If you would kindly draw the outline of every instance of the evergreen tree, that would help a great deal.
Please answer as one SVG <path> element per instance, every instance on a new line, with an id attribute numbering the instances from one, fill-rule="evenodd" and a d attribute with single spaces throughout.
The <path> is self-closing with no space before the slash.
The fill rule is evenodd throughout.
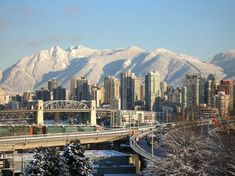
<path id="1" fill-rule="evenodd" d="M 62 155 L 60 155 L 59 149 L 55 148 L 43 148 L 41 147 L 34 150 L 34 154 L 33 159 L 29 164 L 25 170 L 24 175 L 27 176 L 53 176 L 51 175 L 58 176 L 92 176 L 91 172 L 93 167 L 91 162 L 89 160 L 84 154 L 85 150 L 84 146 L 80 144 L 80 141 L 76 140 L 78 141 L 72 141 L 66 145 L 65 144 L 64 150 Z"/>
<path id="2" fill-rule="evenodd" d="M 67 170 L 69 176 L 88 176 L 93 174 L 91 172 L 93 167 L 92 164 L 87 157 L 84 156 L 85 148 L 83 145 L 82 146 L 79 140 L 75 141 L 72 141 L 64 147 L 64 152 L 62 156 L 62 160 L 67 167 L 63 167 Z"/>
<path id="3" fill-rule="evenodd" d="M 61 165 L 60 164 L 60 157 L 59 150 L 54 148 L 43 148 L 41 147 L 34 150 L 34 154 L 33 159 L 29 164 L 26 169 L 24 173 L 25 176 L 29 176 L 33 175 L 42 176 L 61 175 L 60 172 L 61 172 L 60 169 Z"/>

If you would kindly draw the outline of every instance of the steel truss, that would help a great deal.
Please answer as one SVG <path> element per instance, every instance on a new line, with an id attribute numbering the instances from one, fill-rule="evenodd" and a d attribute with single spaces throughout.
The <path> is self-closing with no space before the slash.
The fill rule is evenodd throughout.
<path id="1" fill-rule="evenodd" d="M 67 109 L 67 110 L 69 109 L 73 110 L 77 109 L 84 110 L 88 110 L 90 109 L 87 104 L 81 102 L 70 100 L 56 100 L 54 101 L 50 101 L 44 102 L 44 110 L 49 110 L 54 109 L 52 110 L 61 109 Z"/>
<path id="2" fill-rule="evenodd" d="M 99 118 L 107 118 L 108 117 L 109 118 L 113 118 L 114 117 L 116 112 L 117 112 L 117 110 L 103 109 L 97 109 L 96 112 L 96 116 Z"/>
<path id="3" fill-rule="evenodd" d="M 10 112 L 0 112 L 0 119 L 1 121 L 8 120 L 24 119 L 32 119 L 36 117 L 36 113 L 34 111 L 30 112 L 29 111 L 27 112 L 24 111 L 20 112 L 21 111 L 16 112 L 12 112 L 8 111 Z"/>

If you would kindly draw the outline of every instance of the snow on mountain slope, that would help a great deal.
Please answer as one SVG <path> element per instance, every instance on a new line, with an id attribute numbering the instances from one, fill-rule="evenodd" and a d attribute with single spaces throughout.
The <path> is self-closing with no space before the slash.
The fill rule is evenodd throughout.
<path id="1" fill-rule="evenodd" d="M 74 76 L 86 76 L 92 83 L 102 83 L 105 75 L 112 75 L 119 77 L 119 73 L 129 70 L 135 72 L 137 76 L 144 77 L 147 72 L 151 70 L 156 70 L 160 72 L 162 76 L 162 80 L 177 85 L 181 83 L 186 73 L 191 73 L 200 72 L 206 75 L 210 73 L 215 73 L 220 77 L 224 77 L 223 70 L 217 66 L 209 63 L 205 63 L 194 57 L 175 53 L 166 49 L 159 49 L 151 51 L 146 51 L 135 46 L 131 46 L 126 48 L 98 50 L 96 49 L 91 49 L 81 45 L 77 46 L 73 46 L 66 50 L 64 50 L 59 47 L 53 47 L 47 50 L 40 51 L 31 56 L 23 58 L 17 63 L 2 72 L 2 78 L 0 82 L 0 87 L 7 87 L 17 91 L 22 91 L 38 89 L 42 86 L 45 86 L 50 79 L 57 78 L 62 86 L 68 87 L 70 79 Z"/>
<path id="2" fill-rule="evenodd" d="M 71 60 L 70 64 L 66 69 L 61 72 L 45 74 L 46 79 L 42 79 L 40 83 L 36 85 L 36 88 L 38 88 L 44 84 L 44 83 L 52 78 L 55 78 L 59 80 L 62 85 L 67 87 L 69 85 L 69 81 L 72 77 L 76 75 L 79 76 L 84 76 L 88 77 L 89 80 L 94 83 L 102 82 L 105 75 L 116 75 L 117 77 L 117 74 L 120 70 L 123 71 L 125 67 L 125 62 L 135 57 L 144 51 L 145 50 L 135 47 L 130 47 L 128 48 L 123 49 L 107 50 L 102 50 L 100 51 L 96 50 L 90 57 L 80 58 L 78 57 Z"/>
<path id="3" fill-rule="evenodd" d="M 140 75 L 144 76 L 149 70 L 156 70 L 160 72 L 163 79 L 163 80 L 167 82 L 175 85 L 179 85 L 182 81 L 183 78 L 184 80 L 184 75 L 187 73 L 202 73 L 206 75 L 210 73 L 217 73 L 219 77 L 223 77 L 224 76 L 222 71 L 221 68 L 205 63 L 194 57 L 192 57 L 184 55 L 179 55 L 171 51 L 167 50 L 158 49 L 148 53 L 140 63 L 136 64 L 136 67 L 134 67 L 133 72 L 137 72 L 141 71 Z"/>
<path id="4" fill-rule="evenodd" d="M 235 50 L 227 50 L 229 51 L 222 52 L 214 56 L 212 60 L 211 59 L 210 63 L 215 65 L 221 67 L 226 74 L 227 75 L 226 78 L 228 78 L 235 79 Z"/>
<path id="5" fill-rule="evenodd" d="M 1 83 L 2 86 L 2 84 L 6 86 L 20 91 L 23 90 L 28 90 L 26 89 L 32 90 L 37 80 L 41 78 L 44 74 L 50 71 L 56 71 L 64 69 L 69 63 L 68 57 L 66 52 L 62 49 L 59 47 L 52 47 L 51 49 L 45 50 L 40 51 L 33 55 L 22 59 L 17 63 L 4 71 L 3 71 Z"/>

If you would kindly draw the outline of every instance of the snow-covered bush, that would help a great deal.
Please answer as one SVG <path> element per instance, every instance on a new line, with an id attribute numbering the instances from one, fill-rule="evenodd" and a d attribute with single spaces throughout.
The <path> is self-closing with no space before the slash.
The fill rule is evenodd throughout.
<path id="1" fill-rule="evenodd" d="M 63 152 L 61 155 L 58 148 L 43 148 L 41 147 L 34 150 L 34 154 L 33 159 L 26 168 L 24 172 L 24 176 L 80 176 L 88 176 L 92 175 L 91 173 L 93 166 L 91 162 L 89 160 L 84 154 L 85 150 L 84 146 L 80 144 L 80 141 L 76 140 L 78 141 L 72 141 L 65 145 L 64 148 Z"/>

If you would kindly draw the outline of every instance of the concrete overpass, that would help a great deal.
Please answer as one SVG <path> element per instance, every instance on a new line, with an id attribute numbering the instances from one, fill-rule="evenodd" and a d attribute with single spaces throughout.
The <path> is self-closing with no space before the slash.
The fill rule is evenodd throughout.
<path id="1" fill-rule="evenodd" d="M 0 140 L 0 151 L 9 151 L 20 150 L 36 148 L 41 146 L 44 147 L 49 147 L 62 146 L 72 140 L 76 140 L 76 139 L 80 140 L 82 144 L 101 143 L 103 142 L 112 141 L 123 139 L 131 136 L 133 131 L 129 129 L 121 129 L 117 130 L 109 130 L 98 132 L 83 132 L 56 134 L 52 134 L 27 136 L 23 136 L 1 137 Z M 144 131 L 149 129 L 151 127 L 147 126 L 145 127 L 139 128 L 139 130 Z"/>
<path id="2" fill-rule="evenodd" d="M 153 128 L 145 131 L 141 131 L 130 137 L 130 145 L 133 150 L 138 154 L 143 157 L 155 163 L 161 159 L 162 158 L 156 157 L 158 156 L 153 155 L 145 150 L 139 146 L 138 141 L 140 140 L 149 134 L 153 132 L 158 129 Z M 210 119 L 204 119 L 206 120 L 201 120 L 193 122 L 181 122 L 175 123 L 173 122 L 169 123 L 157 124 L 161 126 L 167 126 L 165 125 L 171 124 L 175 126 L 175 128 L 185 127 L 193 125 L 201 126 L 202 125 L 206 125 L 210 123 Z M 233 124 L 235 123 L 235 119 L 233 118 L 225 120 L 220 120 L 220 123 L 226 123 Z"/>

